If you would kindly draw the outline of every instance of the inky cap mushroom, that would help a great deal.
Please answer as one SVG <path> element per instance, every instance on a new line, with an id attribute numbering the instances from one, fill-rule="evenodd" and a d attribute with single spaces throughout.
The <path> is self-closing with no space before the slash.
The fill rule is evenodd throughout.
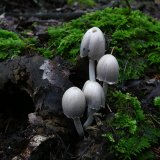
<path id="1" fill-rule="evenodd" d="M 119 71 L 119 66 L 116 58 L 111 54 L 107 54 L 102 57 L 101 58 L 98 62 L 97 67 L 97 78 L 99 81 L 103 81 L 103 84 L 105 93 L 106 95 L 107 89 L 107 84 L 111 84 L 110 85 L 114 84 L 118 81 Z"/>
<path id="2" fill-rule="evenodd" d="M 99 107 L 104 107 L 105 105 L 105 98 L 103 89 L 99 83 L 95 81 L 88 80 L 84 85 L 83 90 L 86 100 L 86 102 L 88 106 L 88 117 L 86 121 L 83 126 L 84 126 L 84 128 L 88 127 L 93 121 L 93 114 L 101 108 Z"/>
<path id="3" fill-rule="evenodd" d="M 65 91 L 65 92 L 62 98 L 62 104 L 63 112 L 68 118 L 72 118 L 74 122 L 74 124 L 79 135 L 82 136 L 84 135 L 83 128 L 81 123 L 80 118 L 83 114 L 85 110 L 86 104 L 86 100 L 83 92 L 77 87 L 72 87 Z"/>
<path id="4" fill-rule="evenodd" d="M 93 27 L 87 31 L 84 35 L 81 42 L 80 51 L 80 56 L 83 57 L 88 56 L 89 58 L 89 79 L 95 81 L 95 63 L 96 59 L 98 61 L 105 53 L 105 40 L 104 35 L 101 30 L 97 27 Z"/>

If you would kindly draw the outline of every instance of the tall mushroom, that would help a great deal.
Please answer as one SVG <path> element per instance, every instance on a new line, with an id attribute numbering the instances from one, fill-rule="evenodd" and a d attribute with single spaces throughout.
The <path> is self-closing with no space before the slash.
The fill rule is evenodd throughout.
<path id="1" fill-rule="evenodd" d="M 108 86 L 108 84 L 110 85 L 114 84 L 118 81 L 119 71 L 119 66 L 116 58 L 111 54 L 107 54 L 103 56 L 102 56 L 100 60 L 98 61 L 97 68 L 97 78 L 99 81 L 103 81 L 103 87 L 105 95 L 106 95 Z"/>
<path id="2" fill-rule="evenodd" d="M 84 85 L 83 90 L 82 90 L 84 93 L 86 100 L 86 102 L 88 106 L 88 117 L 86 121 L 83 126 L 85 127 L 83 128 L 85 128 L 92 124 L 94 117 L 93 119 L 93 114 L 101 108 L 99 107 L 104 107 L 105 105 L 105 98 L 103 89 L 99 83 L 95 81 L 88 80 Z"/>
<path id="3" fill-rule="evenodd" d="M 80 55 L 81 57 L 85 57 L 88 56 L 89 58 L 89 79 L 93 81 L 97 81 L 95 79 L 95 61 L 98 61 L 105 53 L 105 40 L 104 35 L 101 30 L 97 27 L 92 27 L 85 33 L 82 39 L 80 49 Z"/>
<path id="4" fill-rule="evenodd" d="M 68 118 L 72 118 L 74 122 L 75 127 L 77 131 L 80 136 L 83 136 L 84 134 L 83 128 L 81 123 L 80 118 L 83 114 L 85 110 L 86 104 L 86 100 L 83 92 L 77 87 L 72 87 L 65 91 L 65 92 L 62 98 L 62 104 L 63 112 Z"/>

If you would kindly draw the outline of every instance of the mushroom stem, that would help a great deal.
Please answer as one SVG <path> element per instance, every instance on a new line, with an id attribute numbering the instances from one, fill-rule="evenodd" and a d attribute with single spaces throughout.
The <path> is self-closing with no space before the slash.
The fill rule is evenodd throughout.
<path id="1" fill-rule="evenodd" d="M 92 108 L 88 109 L 88 117 L 86 121 L 83 126 L 85 128 L 86 128 L 91 125 L 94 119 L 93 114 L 97 111 L 94 109 L 90 109 Z"/>
<path id="2" fill-rule="evenodd" d="M 89 62 L 89 79 L 92 81 L 96 81 L 95 74 L 95 61 L 90 59 Z"/>
<path id="3" fill-rule="evenodd" d="M 103 82 L 103 87 L 105 98 L 106 99 L 108 87 L 108 84 L 105 82 Z"/>
<path id="4" fill-rule="evenodd" d="M 80 118 L 76 117 L 78 118 L 75 118 L 73 119 L 75 127 L 79 135 L 82 137 L 84 136 L 84 133 L 83 128 L 81 123 Z"/>

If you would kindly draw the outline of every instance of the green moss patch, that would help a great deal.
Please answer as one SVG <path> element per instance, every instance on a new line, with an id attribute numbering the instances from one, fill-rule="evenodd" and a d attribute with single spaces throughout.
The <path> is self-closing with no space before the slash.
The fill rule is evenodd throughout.
<path id="1" fill-rule="evenodd" d="M 81 40 L 85 32 L 91 27 L 96 26 L 100 28 L 105 34 L 106 39 L 107 53 L 110 53 L 112 48 L 114 47 L 114 54 L 117 58 L 119 62 L 120 66 L 120 71 L 121 75 L 120 79 L 133 79 L 138 78 L 144 74 L 145 70 L 149 65 L 153 64 L 160 65 L 159 53 L 160 55 L 160 23 L 154 19 L 150 17 L 145 15 L 139 11 L 131 11 L 127 9 L 118 8 L 112 9 L 107 7 L 106 9 L 87 14 L 77 19 L 65 24 L 61 26 L 49 28 L 48 32 L 50 36 L 49 46 L 55 50 L 55 54 L 59 54 L 68 59 L 73 60 L 79 55 L 79 51 Z"/>
<path id="2" fill-rule="evenodd" d="M 22 49 L 24 49 L 25 45 L 25 44 L 22 39 L 19 38 L 19 37 L 16 33 L 9 31 L 1 29 L 0 30 L 0 60 L 2 60 L 8 58 L 13 57 L 20 54 Z"/>
<path id="3" fill-rule="evenodd" d="M 155 155 L 152 150 L 151 147 L 152 146 L 159 143 L 158 142 L 160 138 L 160 129 L 156 127 L 154 120 L 158 120 L 158 117 L 153 120 L 151 117 L 151 115 L 144 112 L 141 106 L 141 102 L 138 99 L 138 98 L 128 93 L 123 93 L 119 91 L 117 91 L 111 94 L 113 99 L 109 102 L 113 108 L 117 112 L 111 117 L 106 119 L 106 124 L 107 122 L 108 129 L 104 135 L 103 135 L 106 140 L 108 144 L 106 149 L 109 153 L 113 154 L 116 158 L 114 159 L 121 159 L 125 160 L 136 159 L 155 159 Z"/>

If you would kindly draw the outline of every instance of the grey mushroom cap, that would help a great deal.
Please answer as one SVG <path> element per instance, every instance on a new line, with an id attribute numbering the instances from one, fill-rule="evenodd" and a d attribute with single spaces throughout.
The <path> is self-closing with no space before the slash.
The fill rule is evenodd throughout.
<path id="1" fill-rule="evenodd" d="M 99 60 L 105 53 L 105 39 L 104 35 L 101 30 L 97 27 L 93 27 L 89 29 L 84 35 L 81 42 L 80 51 L 80 56 L 83 57 L 88 56 L 90 59 L 95 60 Z"/>
<path id="2" fill-rule="evenodd" d="M 86 100 L 83 92 L 77 87 L 72 87 L 65 91 L 65 92 L 62 98 L 62 106 L 63 112 L 68 118 L 72 118 L 72 119 L 81 117 L 83 114 L 85 110 L 86 104 Z"/>
<path id="3" fill-rule="evenodd" d="M 87 81 L 86 81 L 83 87 L 82 91 L 83 91 L 86 98 L 86 102 L 89 108 L 93 109 L 98 110 L 101 108 L 99 107 L 104 107 L 105 105 L 105 97 L 104 92 L 102 87 L 98 82 L 89 80 Z"/>
<path id="4" fill-rule="evenodd" d="M 98 62 L 97 67 L 97 78 L 99 81 L 103 81 L 109 84 L 113 84 L 117 83 L 119 74 L 119 65 L 116 58 L 112 55 L 111 54 L 107 54 L 102 57 L 101 58 Z"/>

